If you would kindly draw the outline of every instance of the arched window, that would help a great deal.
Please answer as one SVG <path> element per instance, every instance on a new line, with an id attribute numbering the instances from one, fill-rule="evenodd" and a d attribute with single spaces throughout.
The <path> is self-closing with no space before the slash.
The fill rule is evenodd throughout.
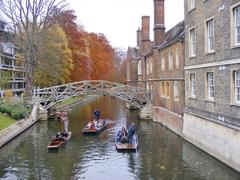
<path id="1" fill-rule="evenodd" d="M 138 75 L 141 75 L 142 74 L 141 61 L 138 61 Z"/>
<path id="2" fill-rule="evenodd" d="M 169 59 L 168 57 L 169 61 L 169 69 L 173 69 L 173 54 L 170 50 L 169 55 Z"/>
<path id="3" fill-rule="evenodd" d="M 174 83 L 174 100 L 177 101 L 179 100 L 179 84 L 176 80 Z"/>
<path id="4" fill-rule="evenodd" d="M 166 82 L 166 90 L 165 88 L 166 97 L 169 97 L 170 91 L 169 87 L 170 89 L 169 82 Z"/>
<path id="5" fill-rule="evenodd" d="M 180 64 L 179 59 L 179 49 L 177 47 L 176 52 L 176 68 L 180 67 L 179 66 L 179 62 Z"/>

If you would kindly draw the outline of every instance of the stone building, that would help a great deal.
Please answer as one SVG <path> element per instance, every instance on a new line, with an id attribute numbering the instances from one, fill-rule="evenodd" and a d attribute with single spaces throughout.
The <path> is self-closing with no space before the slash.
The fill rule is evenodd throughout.
<path id="1" fill-rule="evenodd" d="M 160 45 L 155 47 L 155 51 L 154 61 L 155 59 L 154 68 L 154 76 L 153 83 L 154 81 L 153 108 L 153 120 L 159 122 L 167 127 L 176 133 L 180 135 L 182 134 L 183 117 L 184 95 L 184 47 L 184 22 L 181 22 L 175 26 L 167 32 L 166 31 L 164 41 Z"/>
<path id="2" fill-rule="evenodd" d="M 19 55 L 19 50 L 11 40 L 12 36 L 9 32 L 6 31 L 4 22 L 0 21 L 0 81 L 3 82 L 3 81 L 10 82 L 3 85 L 1 82 L 2 86 L 1 88 L 0 86 L 0 97 L 3 96 L 6 89 L 11 90 L 14 96 L 18 96 L 25 91 L 25 66 L 24 61 Z"/>
<path id="3" fill-rule="evenodd" d="M 240 171 L 240 89 L 240 0 L 205 0 L 201 1 L 197 0 L 185 0 L 185 102 L 183 132 L 183 137 L 192 143 L 239 171 Z"/>

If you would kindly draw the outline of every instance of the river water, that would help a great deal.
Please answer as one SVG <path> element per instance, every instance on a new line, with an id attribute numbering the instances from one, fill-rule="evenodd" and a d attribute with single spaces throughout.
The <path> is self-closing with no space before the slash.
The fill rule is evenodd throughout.
<path id="1" fill-rule="evenodd" d="M 90 103 L 84 104 L 74 108 L 69 113 L 69 128 L 72 132 L 72 139 L 62 148 L 56 151 L 49 151 L 46 147 L 50 140 L 50 137 L 62 130 L 62 126 L 60 122 L 56 120 L 52 120 L 38 123 L 9 143 L 0 150 L 0 179 L 6 179 L 13 180 L 17 179 L 50 180 L 52 179 L 57 180 L 83 179 L 90 180 L 160 180 L 193 180 L 197 179 L 218 180 L 240 180 L 240 174 L 208 155 L 159 124 L 151 121 L 143 120 L 139 120 L 136 111 L 130 111 L 126 109 L 123 102 L 109 97 L 103 97 Z M 130 125 L 133 121 L 136 125 L 136 129 L 139 140 L 139 148 L 137 152 L 117 152 L 114 145 L 114 140 L 116 132 L 122 127 Z M 97 136 L 90 136 L 82 135 L 81 131 L 83 127 L 92 117 L 92 113 L 95 108 L 101 110 L 101 117 L 109 119 L 107 129 Z"/>

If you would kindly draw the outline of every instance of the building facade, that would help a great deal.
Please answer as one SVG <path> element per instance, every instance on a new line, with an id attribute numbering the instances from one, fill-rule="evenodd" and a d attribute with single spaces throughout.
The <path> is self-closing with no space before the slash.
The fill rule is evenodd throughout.
<path id="1" fill-rule="evenodd" d="M 183 135 L 186 139 L 237 170 L 240 171 L 240 137 L 240 47 L 240 0 L 231 0 L 227 1 L 223 0 L 216 1 L 212 0 L 206 0 L 202 1 L 194 0 L 185 0 L 185 103 L 184 116 Z"/>
<path id="2" fill-rule="evenodd" d="M 184 22 L 181 22 L 175 26 L 167 32 L 166 32 L 164 40 L 160 45 L 156 47 L 156 52 L 154 57 L 155 61 L 154 67 L 155 67 L 153 80 L 154 84 L 153 105 L 153 120 L 159 122 L 167 127 L 179 135 L 182 135 L 183 118 L 184 94 Z"/>
<path id="3" fill-rule="evenodd" d="M 20 56 L 20 52 L 19 50 L 11 40 L 12 36 L 9 32 L 6 31 L 4 22 L 0 22 L 0 77 L 2 84 L 1 82 L 0 93 L 0 97 L 4 96 L 5 91 L 10 89 L 14 96 L 20 96 L 25 90 L 25 66 L 23 58 Z M 6 81 L 5 85 L 2 81 Z"/>
<path id="4" fill-rule="evenodd" d="M 136 63 L 133 62 L 132 58 L 129 58 L 127 75 L 128 79 L 128 83 L 133 82 L 135 79 L 136 75 L 132 76 L 131 73 L 138 74 L 137 82 L 138 86 L 150 90 L 152 90 L 153 94 L 152 114 L 153 120 L 159 122 L 178 134 L 182 133 L 183 112 L 184 96 L 184 69 L 183 71 L 184 63 L 184 42 L 183 40 L 184 22 L 181 22 L 168 31 L 165 31 L 164 16 L 164 0 L 154 0 L 154 27 L 153 31 L 154 39 L 152 42 L 149 37 L 150 17 L 148 16 L 142 16 L 142 27 L 137 32 L 137 48 L 130 48 L 128 52 L 129 56 L 132 57 L 132 50 L 138 54 L 133 56 L 138 57 L 138 67 L 136 68 Z M 134 67 L 138 71 L 134 72 Z M 138 53 L 136 49 L 139 49 Z"/>

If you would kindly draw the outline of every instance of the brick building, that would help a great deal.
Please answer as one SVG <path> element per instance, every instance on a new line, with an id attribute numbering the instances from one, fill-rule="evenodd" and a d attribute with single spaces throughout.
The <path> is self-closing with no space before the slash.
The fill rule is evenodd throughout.
<path id="1" fill-rule="evenodd" d="M 183 137 L 227 164 L 239 171 L 240 171 L 240 158 L 239 154 L 240 140 L 240 49 L 240 0 L 220 0 L 216 1 L 212 0 L 206 0 L 202 1 L 194 0 L 185 0 L 185 103 L 183 133 Z"/>
<path id="2" fill-rule="evenodd" d="M 183 115 L 184 97 L 184 40 L 184 22 L 181 22 L 175 26 L 167 32 L 165 33 L 165 37 L 163 42 L 158 46 L 156 46 L 154 60 L 155 60 L 154 67 L 154 78 L 153 80 L 154 84 L 153 105 L 153 120 L 159 122 L 167 127 L 176 133 L 180 135 L 182 134 Z"/>
<path id="3" fill-rule="evenodd" d="M 138 75 L 137 82 L 138 86 L 148 89 L 153 91 L 153 120 L 161 123 L 169 128 L 178 134 L 181 134 L 182 130 L 183 105 L 184 101 L 184 78 L 183 67 L 184 63 L 183 52 L 183 39 L 184 23 L 181 22 L 165 33 L 164 16 L 164 0 L 154 0 L 154 27 L 153 31 L 154 35 L 154 40 L 152 43 L 149 37 L 150 16 L 142 16 L 142 27 L 137 32 L 137 48 L 129 48 L 128 53 L 129 60 L 128 63 L 128 85 L 136 79 L 136 73 Z M 138 68 L 136 68 L 136 64 L 133 57 L 132 52 L 135 52 L 133 56 L 138 57 Z M 134 77 L 130 74 L 135 74 Z M 137 69 L 137 72 L 133 69 Z"/>

